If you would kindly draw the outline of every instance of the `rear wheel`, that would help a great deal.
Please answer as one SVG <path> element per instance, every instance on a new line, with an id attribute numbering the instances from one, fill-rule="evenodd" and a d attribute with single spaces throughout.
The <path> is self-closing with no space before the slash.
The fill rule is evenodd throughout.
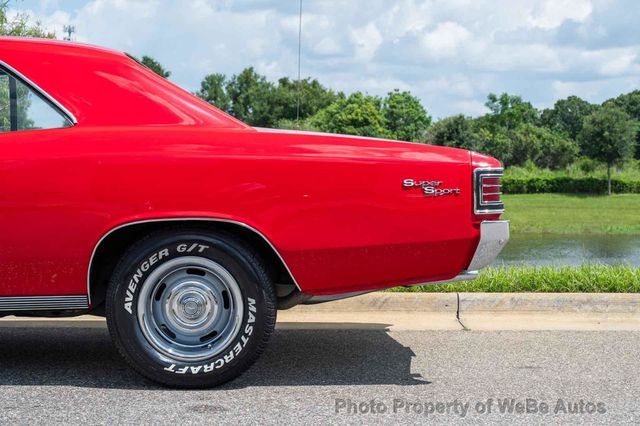
<path id="1" fill-rule="evenodd" d="M 138 372 L 155 381 L 169 386 L 192 388 L 214 386 L 236 377 L 249 367 L 263 351 L 274 328 L 276 311 L 272 284 L 259 257 L 240 241 L 226 234 L 206 234 L 199 230 L 175 230 L 155 234 L 133 246 L 123 257 L 114 271 L 107 295 L 107 317 L 110 333 L 121 354 Z"/>

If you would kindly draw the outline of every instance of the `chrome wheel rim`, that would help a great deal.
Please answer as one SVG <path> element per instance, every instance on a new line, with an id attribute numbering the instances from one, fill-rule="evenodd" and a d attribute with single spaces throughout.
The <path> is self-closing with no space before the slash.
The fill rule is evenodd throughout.
<path id="1" fill-rule="evenodd" d="M 149 275 L 142 284 L 138 303 L 138 321 L 145 338 L 157 351 L 174 360 L 189 362 L 201 361 L 213 357 L 219 353 L 237 336 L 242 322 L 243 312 L 242 293 L 236 281 L 226 268 L 211 260 L 203 257 L 190 256 L 173 259 L 161 265 Z"/>

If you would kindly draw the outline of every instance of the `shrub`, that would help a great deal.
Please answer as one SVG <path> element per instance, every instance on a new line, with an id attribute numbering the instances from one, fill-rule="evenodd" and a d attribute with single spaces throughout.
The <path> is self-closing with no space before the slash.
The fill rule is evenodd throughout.
<path id="1" fill-rule="evenodd" d="M 503 185 L 503 192 L 509 194 L 557 193 L 572 193 L 603 194 L 607 193 L 607 177 L 581 177 L 559 176 L 529 176 L 523 177 L 505 176 L 502 181 Z M 616 193 L 640 193 L 640 180 L 612 178 L 612 191 Z"/>
<path id="2" fill-rule="evenodd" d="M 598 162 L 590 158 L 586 157 L 582 157 L 575 163 L 578 168 L 585 174 L 590 174 L 596 171 L 596 170 L 598 166 Z"/>

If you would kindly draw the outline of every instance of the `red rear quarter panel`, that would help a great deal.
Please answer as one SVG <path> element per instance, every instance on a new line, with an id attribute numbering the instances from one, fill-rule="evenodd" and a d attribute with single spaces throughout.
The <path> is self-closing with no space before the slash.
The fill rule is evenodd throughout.
<path id="1" fill-rule="evenodd" d="M 305 293 L 318 294 L 362 290 L 453 277 L 467 266 L 479 237 L 471 219 L 471 181 L 469 152 L 417 145 L 326 136 L 306 136 L 240 130 L 127 128 L 82 129 L 78 128 L 15 133 L 10 140 L 2 135 L 0 186 L 4 189 L 0 202 L 0 233 L 3 237 L 0 268 L 5 279 L 3 295 L 28 294 L 83 294 L 86 290 L 85 278 L 91 254 L 100 237 L 116 226 L 133 221 L 172 217 L 196 217 L 228 219 L 244 223 L 262 232 L 278 250 Z M 419 189 L 403 189 L 403 179 L 440 179 L 448 186 L 461 188 L 460 196 L 426 198 Z"/>
<path id="2" fill-rule="evenodd" d="M 467 267 L 479 240 L 479 230 L 472 215 L 471 154 L 467 151 L 424 145 L 335 136 L 257 131 L 181 90 L 117 52 L 59 42 L 37 42 L 0 38 L 0 59 L 27 76 L 76 116 L 78 123 L 71 128 L 0 133 L 0 274 L 3 278 L 0 296 L 86 294 L 87 272 L 93 250 L 102 237 L 117 226 L 136 221 L 169 218 L 208 218 L 232 220 L 251 226 L 263 234 L 279 252 L 302 290 L 310 294 L 327 294 L 365 290 L 451 278 Z M 443 187 L 460 188 L 460 195 L 426 198 L 419 188 L 402 188 L 404 179 L 443 181 Z"/>

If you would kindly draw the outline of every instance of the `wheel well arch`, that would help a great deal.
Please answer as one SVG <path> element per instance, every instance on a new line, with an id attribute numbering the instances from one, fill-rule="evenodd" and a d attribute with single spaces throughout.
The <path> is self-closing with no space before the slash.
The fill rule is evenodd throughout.
<path id="1" fill-rule="evenodd" d="M 300 288 L 290 270 L 283 259 L 274 246 L 264 235 L 254 228 L 241 222 L 221 219 L 195 218 L 156 219 L 126 223 L 112 229 L 103 236 L 95 246 L 90 261 L 87 274 L 87 293 L 92 310 L 98 310 L 103 306 L 110 277 L 120 258 L 128 247 L 148 234 L 180 225 L 192 226 L 205 232 L 210 231 L 220 231 L 228 233 L 240 239 L 254 249 L 263 260 L 276 286 L 280 286 L 278 293 L 287 293 Z"/>

